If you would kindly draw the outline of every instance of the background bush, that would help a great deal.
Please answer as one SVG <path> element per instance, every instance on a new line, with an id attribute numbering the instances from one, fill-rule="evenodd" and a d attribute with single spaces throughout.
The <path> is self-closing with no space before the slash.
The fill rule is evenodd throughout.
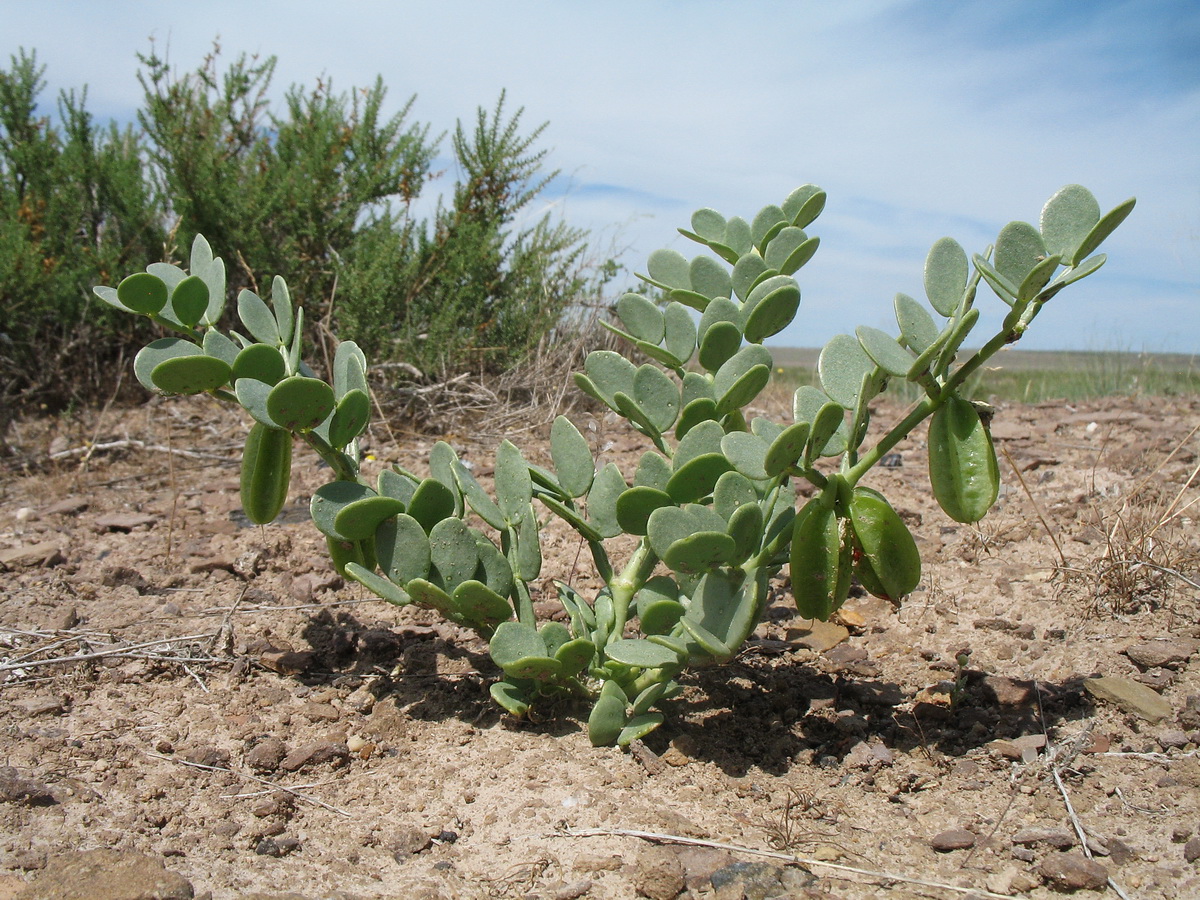
<path id="1" fill-rule="evenodd" d="M 544 170 L 546 151 L 537 146 L 546 125 L 524 129 L 521 110 L 509 112 L 504 95 L 449 135 L 457 184 L 426 220 L 413 217 L 413 204 L 429 188 L 444 135 L 431 137 L 429 125 L 409 121 L 414 98 L 389 117 L 382 114 L 387 91 L 382 82 L 341 94 L 324 78 L 310 88 L 293 84 L 276 110 L 268 100 L 276 60 L 241 56 L 223 68 L 217 45 L 196 70 L 180 74 L 153 51 L 138 56 L 144 99 L 135 126 L 96 125 L 86 108 L 86 92 L 60 94 L 54 119 L 37 109 L 45 83 L 35 55 L 21 50 L 0 73 L 0 437 L 9 416 L 95 398 L 108 373 L 146 342 L 147 326 L 118 319 L 89 290 L 151 260 L 182 261 L 195 233 L 203 233 L 227 263 L 229 291 L 265 288 L 272 274 L 284 274 L 316 332 L 357 340 L 375 362 L 404 362 L 423 378 L 510 368 L 560 326 L 577 303 L 596 296 L 614 269 L 590 264 L 585 234 L 547 216 L 517 224 L 557 172 Z"/>

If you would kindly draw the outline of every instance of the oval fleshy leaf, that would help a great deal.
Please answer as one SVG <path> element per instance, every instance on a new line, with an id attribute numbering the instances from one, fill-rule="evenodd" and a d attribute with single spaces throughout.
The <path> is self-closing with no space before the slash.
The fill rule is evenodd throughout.
<path id="1" fill-rule="evenodd" d="M 377 496 L 373 490 L 357 482 L 342 480 L 337 480 L 324 485 L 315 492 L 310 502 L 310 513 L 316 527 L 325 535 L 339 541 L 350 541 L 348 537 L 339 532 L 336 527 L 336 520 L 339 513 L 352 503 Z"/>
<path id="2" fill-rule="evenodd" d="M 698 256 L 691 261 L 689 268 L 689 273 L 691 289 L 702 296 L 711 300 L 719 297 L 730 297 L 732 293 L 731 277 L 728 269 L 708 256 Z"/>
<path id="3" fill-rule="evenodd" d="M 762 280 L 764 275 L 773 271 L 758 253 L 748 253 L 740 258 L 734 267 L 731 280 L 731 285 L 737 298 L 745 302 L 753 288 Z"/>
<path id="4" fill-rule="evenodd" d="M 769 444 L 756 434 L 741 432 L 732 432 L 722 437 L 721 444 L 722 451 L 736 470 L 747 478 L 758 481 L 765 480 L 768 476 L 765 469 L 765 460 Z"/>
<path id="5" fill-rule="evenodd" d="M 404 511 L 404 504 L 394 498 L 378 496 L 370 496 L 348 504 L 338 511 L 334 518 L 334 529 L 347 540 L 358 541 L 373 537 L 380 524 L 386 519 Z"/>
<path id="6" fill-rule="evenodd" d="M 329 428 L 329 442 L 336 449 L 344 448 L 364 431 L 370 419 L 370 400 L 363 391 L 355 389 L 345 394 L 338 403 L 334 411 Z"/>
<path id="7" fill-rule="evenodd" d="M 847 409 L 856 408 L 864 376 L 874 371 L 876 365 L 853 336 L 844 334 L 834 335 L 821 351 L 818 362 L 818 370 L 821 386 L 829 397 Z"/>
<path id="8" fill-rule="evenodd" d="M 664 347 L 674 358 L 679 366 L 686 364 L 696 349 L 697 327 L 687 307 L 677 302 L 671 302 L 664 311 Z"/>
<path id="9" fill-rule="evenodd" d="M 856 335 L 861 346 L 879 368 L 888 374 L 897 377 L 905 377 L 915 360 L 915 356 L 899 344 L 894 338 L 882 331 L 866 326 L 859 326 L 856 330 Z"/>
<path id="10" fill-rule="evenodd" d="M 607 463 L 597 474 L 589 496 L 589 515 L 590 523 L 603 538 L 614 537 L 622 532 L 616 513 L 616 507 L 619 497 L 628 487 L 619 469 L 612 463 Z"/>
<path id="11" fill-rule="evenodd" d="M 418 521 L 404 512 L 389 520 L 385 521 L 377 528 L 375 540 L 377 558 L 381 569 L 390 579 L 403 586 L 413 579 L 428 579 L 431 564 L 430 547 L 426 531 Z"/>
<path id="12" fill-rule="evenodd" d="M 267 397 L 267 413 L 278 427 L 301 432 L 315 428 L 327 418 L 336 405 L 332 388 L 322 380 L 301 376 L 293 376 L 278 382 Z"/>
<path id="13" fill-rule="evenodd" d="M 905 344 L 917 353 L 921 353 L 936 341 L 939 333 L 938 327 L 923 305 L 913 298 L 903 293 L 897 293 L 894 303 L 896 320 Z"/>
<path id="14" fill-rule="evenodd" d="M 239 317 L 246 328 L 255 339 L 266 344 L 277 345 L 281 343 L 277 320 L 265 302 L 255 293 L 247 289 L 241 289 L 237 299 L 237 308 Z"/>
<path id="15" fill-rule="evenodd" d="M 636 366 L 618 352 L 602 350 L 590 352 L 585 361 L 585 373 L 608 405 L 613 406 L 612 397 L 619 391 L 631 396 L 634 392 L 634 381 L 636 373 Z"/>
<path id="16" fill-rule="evenodd" d="M 1070 261 L 1091 230 L 1101 218 L 1101 208 L 1088 188 L 1072 183 L 1063 187 L 1048 200 L 1041 213 L 1040 226 L 1047 253 L 1059 255 L 1063 260 Z"/>
<path id="17" fill-rule="evenodd" d="M 926 294 L 932 306 L 942 315 L 947 317 L 953 314 L 961 299 L 969 277 L 969 264 L 966 253 L 958 242 L 948 236 L 935 241 L 927 256 L 924 271 L 924 283 Z"/>
<path id="18" fill-rule="evenodd" d="M 751 235 L 753 243 L 760 251 L 764 250 L 768 242 L 786 226 L 791 224 L 781 208 L 772 204 L 760 210 L 751 223 Z"/>
<path id="19" fill-rule="evenodd" d="M 551 429 L 550 448 L 552 458 L 559 483 L 571 499 L 583 496 L 591 487 L 595 474 L 595 465 L 588 442 L 571 422 L 562 415 L 555 419 Z"/>
<path id="20" fill-rule="evenodd" d="M 1125 220 L 1132 211 L 1136 202 L 1135 198 L 1130 198 L 1107 213 L 1095 225 L 1077 248 L 1071 260 L 1072 265 L 1078 265 L 1093 253 L 1114 230 Z"/>
<path id="21" fill-rule="evenodd" d="M 773 478 L 779 475 L 800 460 L 803 456 L 811 428 L 808 422 L 800 422 L 787 427 L 771 444 L 766 453 L 763 464 L 766 475 Z"/>
<path id="22" fill-rule="evenodd" d="M 232 366 L 233 379 L 251 378 L 273 386 L 286 376 L 286 363 L 278 348 L 264 344 L 252 344 L 239 352 Z"/>
<path id="23" fill-rule="evenodd" d="M 723 241 L 727 224 L 725 218 L 718 212 L 709 208 L 703 208 L 693 213 L 690 222 L 695 233 L 706 240 Z"/>
<path id="24" fill-rule="evenodd" d="M 647 268 L 650 278 L 661 287 L 668 290 L 672 289 L 689 290 L 691 285 L 689 270 L 689 264 L 686 258 L 677 251 L 666 249 L 660 249 L 651 253 L 648 259 Z"/>
<path id="25" fill-rule="evenodd" d="M 783 330 L 793 321 L 801 299 L 799 287 L 791 276 L 781 275 L 768 278 L 756 286 L 746 301 L 744 331 L 746 340 L 753 343 L 759 343 Z"/>
<path id="26" fill-rule="evenodd" d="M 158 389 L 169 394 L 189 395 L 203 393 L 219 389 L 229 383 L 231 372 L 229 365 L 222 360 L 206 355 L 191 355 L 164 360 L 151 371 L 151 380 Z"/>
<path id="27" fill-rule="evenodd" d="M 826 205 L 827 193 L 815 185 L 806 184 L 793 191 L 781 206 L 785 215 L 794 227 L 805 228 L 820 215 Z"/>
<path id="28" fill-rule="evenodd" d="M 135 375 L 140 383 L 149 390 L 154 391 L 160 390 L 152 379 L 152 372 L 162 363 L 170 359 L 199 356 L 203 355 L 203 351 L 194 343 L 182 338 L 171 337 L 155 340 L 141 349 L 135 357 L 134 366 Z"/>
<path id="29" fill-rule="evenodd" d="M 628 333 L 637 339 L 656 345 L 662 342 L 664 331 L 664 321 L 663 314 L 655 303 L 645 296 L 634 293 L 626 293 L 617 302 L 617 314 Z"/>
<path id="30" fill-rule="evenodd" d="M 719 478 L 734 467 L 723 453 L 706 453 L 694 458 L 676 469 L 667 484 L 667 492 L 676 503 L 686 503 L 700 500 L 711 494 Z"/>
<path id="31" fill-rule="evenodd" d="M 450 593 L 461 583 L 473 578 L 479 561 L 478 547 L 472 530 L 460 519 L 451 517 L 443 520 L 434 526 L 429 535 L 431 565 L 441 576 L 443 589 Z"/>
<path id="32" fill-rule="evenodd" d="M 170 294 L 170 305 L 178 321 L 190 328 L 195 327 L 205 315 L 209 305 L 209 289 L 204 280 L 193 274 L 181 281 Z"/>
<path id="33" fill-rule="evenodd" d="M 489 628 L 513 618 L 513 610 L 510 604 L 501 596 L 484 584 L 475 580 L 468 580 L 459 584 L 452 593 L 452 598 L 461 615 L 469 621 Z"/>
<path id="34" fill-rule="evenodd" d="M 618 498 L 616 506 L 616 515 L 618 523 L 625 533 L 641 536 L 646 534 L 649 517 L 657 509 L 676 504 L 671 495 L 662 490 L 647 486 L 634 486 L 623 492 Z"/>
<path id="35" fill-rule="evenodd" d="M 681 412 L 676 425 L 675 434 L 677 439 L 681 439 L 693 428 L 702 422 L 718 419 L 716 402 L 712 399 L 707 397 L 699 397 L 687 404 Z"/>
<path id="36" fill-rule="evenodd" d="M 658 668 L 678 664 L 678 657 L 673 651 L 658 644 L 642 639 L 633 638 L 614 641 L 605 647 L 605 653 L 608 658 L 623 664 L 648 669 Z"/>
<path id="37" fill-rule="evenodd" d="M 147 315 L 155 315 L 162 311 L 168 300 L 168 286 L 161 278 L 149 273 L 137 273 L 127 277 L 121 281 L 116 290 L 117 298 L 123 306 L 136 313 Z"/>
<path id="38" fill-rule="evenodd" d="M 528 508 L 532 497 L 532 483 L 528 466 L 518 448 L 506 439 L 501 444 L 496 455 L 494 479 L 497 502 L 508 524 L 519 522 Z"/>
<path id="39" fill-rule="evenodd" d="M 719 321 L 709 327 L 701 340 L 698 360 L 702 367 L 709 372 L 716 372 L 734 356 L 742 342 L 742 334 L 737 325 L 731 322 Z"/>
<path id="40" fill-rule="evenodd" d="M 1020 286 L 1035 266 L 1047 256 L 1046 248 L 1039 231 L 1027 222 L 1014 221 L 1004 226 L 997 238 L 993 260 L 994 268 L 1011 284 Z"/>

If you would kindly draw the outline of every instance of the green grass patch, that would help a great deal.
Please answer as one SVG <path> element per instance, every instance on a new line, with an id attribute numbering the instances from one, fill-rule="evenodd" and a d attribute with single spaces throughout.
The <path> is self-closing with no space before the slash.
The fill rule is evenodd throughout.
<path id="1" fill-rule="evenodd" d="M 963 393 L 970 398 L 988 401 L 1034 403 L 1051 400 L 1074 402 L 1113 396 L 1129 397 L 1182 396 L 1200 395 L 1200 355 L 1073 351 L 1012 351 L 999 353 L 988 366 L 968 379 Z M 776 381 L 793 389 L 804 384 L 819 384 L 816 373 L 817 351 L 793 348 L 771 348 L 777 364 Z M 917 399 L 921 390 L 910 383 L 893 380 L 884 395 L 906 401 Z"/>

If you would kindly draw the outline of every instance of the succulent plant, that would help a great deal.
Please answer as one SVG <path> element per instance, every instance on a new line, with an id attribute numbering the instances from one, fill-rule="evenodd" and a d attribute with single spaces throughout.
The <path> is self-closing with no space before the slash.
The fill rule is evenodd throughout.
<path id="1" fill-rule="evenodd" d="M 648 441 L 633 472 L 596 462 L 587 439 L 567 417 L 556 418 L 550 434 L 551 469 L 531 465 L 511 441 L 499 445 L 490 494 L 447 442 L 433 446 L 427 477 L 393 466 L 369 484 L 360 476 L 357 440 L 371 419 L 366 359 L 352 342 L 339 345 L 328 384 L 301 362 L 302 317 L 279 276 L 273 281 L 270 305 L 248 290 L 238 296 L 237 313 L 248 335 L 217 330 L 224 299 L 224 267 L 200 236 L 193 247 L 190 274 L 160 263 L 96 294 L 111 305 L 148 317 L 182 336 L 154 340 L 134 360 L 139 381 L 162 393 L 202 393 L 243 406 L 254 419 L 243 460 L 242 496 L 248 517 L 259 523 L 275 518 L 287 497 L 293 437 L 306 441 L 331 467 L 335 478 L 313 494 L 310 511 L 338 569 L 391 604 L 427 607 L 485 637 L 502 678 L 490 688 L 496 703 L 519 717 L 546 696 L 574 695 L 592 704 L 587 726 L 592 743 L 626 745 L 662 724 L 659 704 L 677 694 L 685 668 L 726 662 L 736 655 L 763 615 L 771 580 L 787 568 L 799 614 L 826 620 L 843 604 L 855 579 L 868 591 L 897 603 L 920 583 L 920 557 L 909 529 L 881 493 L 860 483 L 885 454 L 927 417 L 930 422 L 930 482 L 937 501 L 955 521 L 977 522 L 996 501 L 1000 476 L 988 428 L 991 411 L 961 396 L 963 382 L 1002 347 L 1019 339 L 1044 305 L 1066 286 L 1098 270 L 1106 257 L 1092 254 L 1133 208 L 1132 199 L 1103 216 L 1092 194 L 1076 184 L 1063 188 L 1046 204 L 1038 227 L 1016 221 L 1002 228 L 994 247 L 972 258 L 950 237 L 935 242 L 924 265 L 926 304 L 900 293 L 894 303 L 898 337 L 864 326 L 831 339 L 819 354 L 819 384 L 797 389 L 790 423 L 746 416 L 772 377 L 774 359 L 762 343 L 790 325 L 802 297 L 794 276 L 815 254 L 820 240 L 806 232 L 826 205 L 825 192 L 808 184 L 747 220 L 702 208 L 681 233 L 707 250 L 691 259 L 672 249 L 651 253 L 642 279 L 659 297 L 627 292 L 616 302 L 614 330 L 646 363 L 606 349 L 592 352 L 574 380 L 578 388 L 624 419 Z M 567 622 L 536 620 L 531 586 L 542 572 L 540 535 L 547 515 L 560 518 L 585 541 L 604 587 L 591 599 L 560 582 L 558 594 Z M 894 378 L 918 384 L 925 394 L 876 443 L 865 447 L 872 402 Z M 974 301 L 981 280 L 1010 308 L 999 331 L 961 362 L 962 348 L 980 318 Z M 620 535 L 634 535 L 637 547 L 617 566 L 606 542 Z M 816 489 L 801 503 L 803 484 Z"/>

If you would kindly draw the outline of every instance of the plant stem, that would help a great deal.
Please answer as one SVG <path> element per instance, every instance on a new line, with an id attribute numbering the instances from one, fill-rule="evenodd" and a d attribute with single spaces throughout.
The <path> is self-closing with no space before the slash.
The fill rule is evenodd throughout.
<path id="1" fill-rule="evenodd" d="M 628 616 L 628 609 L 634 595 L 648 580 L 659 560 L 657 556 L 650 547 L 647 539 L 643 538 L 635 551 L 620 573 L 609 581 L 614 609 L 614 624 L 609 634 L 612 641 L 621 639 Z"/>
<path id="2" fill-rule="evenodd" d="M 358 481 L 358 466 L 345 454 L 335 449 L 323 438 L 311 430 L 297 435 L 312 448 L 333 470 L 338 480 L 351 481 Z"/>

